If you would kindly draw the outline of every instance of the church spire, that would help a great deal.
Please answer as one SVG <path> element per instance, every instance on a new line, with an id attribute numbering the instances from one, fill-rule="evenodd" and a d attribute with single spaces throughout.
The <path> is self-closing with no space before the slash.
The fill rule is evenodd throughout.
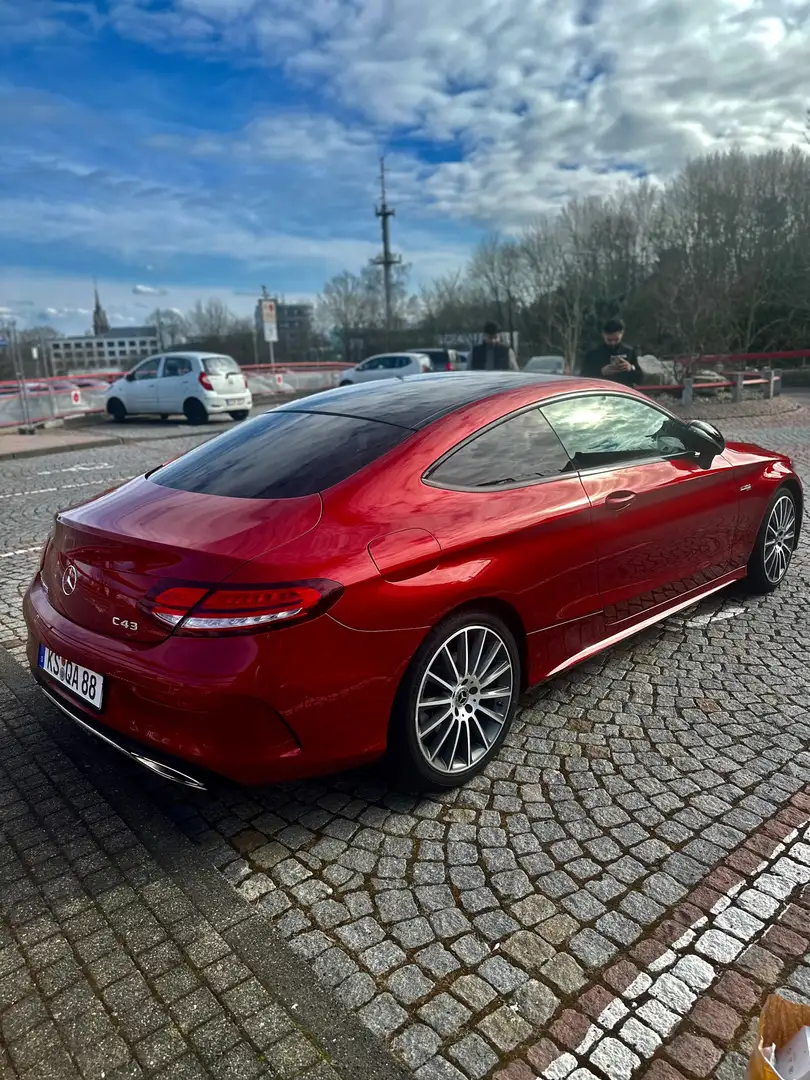
<path id="1" fill-rule="evenodd" d="M 109 332 L 110 328 L 108 317 L 101 303 L 98 291 L 97 285 L 94 281 L 94 295 L 95 301 L 93 315 L 93 329 L 96 336 Z"/>

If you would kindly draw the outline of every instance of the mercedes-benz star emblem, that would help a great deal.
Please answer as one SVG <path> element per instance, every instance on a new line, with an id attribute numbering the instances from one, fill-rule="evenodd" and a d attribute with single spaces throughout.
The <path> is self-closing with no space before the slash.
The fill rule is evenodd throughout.
<path id="1" fill-rule="evenodd" d="M 77 572 L 74 565 L 69 565 L 64 571 L 62 579 L 62 588 L 65 595 L 69 596 L 73 594 L 77 585 Z"/>

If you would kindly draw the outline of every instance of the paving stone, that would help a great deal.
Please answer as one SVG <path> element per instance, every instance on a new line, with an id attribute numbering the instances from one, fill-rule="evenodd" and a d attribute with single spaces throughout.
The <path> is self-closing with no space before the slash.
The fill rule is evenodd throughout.
<path id="1" fill-rule="evenodd" d="M 441 1038 L 429 1027 L 423 1024 L 416 1023 L 407 1028 L 395 1038 L 392 1044 L 394 1050 L 397 1054 L 410 1068 L 416 1069 L 435 1056 L 441 1044 Z"/>
<path id="2" fill-rule="evenodd" d="M 607 1035 L 597 1045 L 590 1055 L 590 1061 L 614 1080 L 629 1080 L 641 1063 L 640 1058 L 621 1042 Z"/>
<path id="3" fill-rule="evenodd" d="M 698 1001 L 690 1016 L 691 1021 L 706 1034 L 719 1041 L 721 1046 L 729 1046 L 742 1022 L 742 1017 L 735 1012 L 731 1007 L 713 998 L 704 998 Z"/>
<path id="4" fill-rule="evenodd" d="M 514 1006 L 520 1015 L 536 1027 L 545 1024 L 553 1015 L 559 1005 L 559 999 L 546 985 L 536 980 L 529 980 L 516 990 L 512 998 Z"/>
<path id="5" fill-rule="evenodd" d="M 721 1051 L 708 1039 L 688 1034 L 683 1034 L 676 1037 L 672 1044 L 666 1047 L 665 1053 L 675 1065 L 692 1076 L 699 1077 L 711 1077 L 721 1057 Z"/>
<path id="6" fill-rule="evenodd" d="M 487 1043 L 478 1034 L 469 1034 L 450 1048 L 448 1054 L 472 1080 L 478 1080 L 493 1069 L 498 1063 L 498 1057 Z"/>
<path id="7" fill-rule="evenodd" d="M 433 989 L 434 983 L 422 973 L 416 965 L 410 965 L 401 968 L 388 978 L 387 985 L 390 991 L 399 1002 L 405 1005 L 410 1005 L 423 998 Z"/>
<path id="8" fill-rule="evenodd" d="M 471 1015 L 471 1011 L 447 993 L 443 993 L 419 1009 L 418 1013 L 419 1017 L 439 1034 L 446 1037 L 456 1034 L 465 1026 Z"/>
<path id="9" fill-rule="evenodd" d="M 564 953 L 559 953 L 543 969 L 543 979 L 549 981 L 565 995 L 576 993 L 586 984 L 587 980 L 584 971 L 573 958 Z"/>
<path id="10" fill-rule="evenodd" d="M 477 1028 L 503 1053 L 509 1052 L 519 1045 L 531 1038 L 534 1028 L 508 1006 L 504 1005 L 499 1009 L 491 1013 L 478 1023 Z"/>
<path id="11" fill-rule="evenodd" d="M 453 993 L 476 1013 L 485 1008 L 497 997 L 497 991 L 487 982 L 474 975 L 464 975 L 454 981 L 451 988 Z M 516 992 L 520 993 L 523 987 Z"/>
<path id="12" fill-rule="evenodd" d="M 478 974 L 495 988 L 500 994 L 507 994 L 514 990 L 527 981 L 528 977 L 525 972 L 498 956 L 493 956 L 483 962 L 478 968 Z"/>

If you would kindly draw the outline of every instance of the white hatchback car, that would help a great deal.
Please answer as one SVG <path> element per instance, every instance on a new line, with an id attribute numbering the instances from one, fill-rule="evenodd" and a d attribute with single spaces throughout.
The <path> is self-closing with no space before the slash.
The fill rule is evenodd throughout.
<path id="1" fill-rule="evenodd" d="M 340 373 L 340 386 L 346 386 L 368 381 L 393 378 L 430 372 L 433 370 L 430 358 L 423 353 L 405 353 L 382 354 L 371 357 L 356 366 Z"/>
<path id="2" fill-rule="evenodd" d="M 192 352 L 173 352 L 147 358 L 110 386 L 106 396 L 106 410 L 116 422 L 123 422 L 129 415 L 158 414 L 164 419 L 174 414 L 184 414 L 190 424 L 205 424 L 211 415 L 226 413 L 238 422 L 247 418 L 253 403 L 247 380 L 237 362 L 230 357 L 212 353 Z"/>

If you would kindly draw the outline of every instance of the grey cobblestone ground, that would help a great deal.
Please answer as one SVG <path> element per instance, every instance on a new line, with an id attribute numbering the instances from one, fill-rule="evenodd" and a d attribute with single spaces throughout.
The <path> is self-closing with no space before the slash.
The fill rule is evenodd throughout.
<path id="1" fill-rule="evenodd" d="M 639 949 L 680 911 L 694 908 L 693 893 L 780 813 L 788 813 L 810 782 L 807 590 L 810 546 L 804 540 L 786 584 L 774 597 L 756 600 L 731 590 L 530 694 L 498 760 L 462 791 L 424 798 L 388 787 L 379 768 L 323 781 L 248 791 L 224 783 L 208 795 L 193 796 L 138 776 L 58 721 L 48 720 L 71 758 L 94 772 L 104 765 L 151 806 L 158 805 L 315 974 L 422 1080 L 478 1080 L 507 1065 L 514 1080 L 541 1074 L 539 1044 L 551 1024 L 558 1046 L 596 981 Z M 109 477 L 142 471 L 168 456 L 158 443 L 10 464 L 2 483 L 0 639 L 20 655 L 18 596 L 36 564 L 36 551 L 2 559 L 5 552 L 39 547 L 52 511 L 76 495 L 102 490 Z M 662 1044 L 632 1025 L 577 1072 L 581 1056 L 549 1075 L 624 1077 L 636 1073 Z M 727 423 L 727 435 L 786 449 L 810 478 L 810 413 Z M 727 1063 L 684 1067 L 684 1076 L 710 1075 L 715 1068 L 732 1068 L 745 1045 L 739 1032 L 714 1041 L 729 1052 Z M 686 1016 L 678 981 L 664 981 L 657 1006 L 673 1015 Z M 648 1075 L 667 1080 L 676 1065 L 656 1058 Z M 37 470 L 76 469 L 83 470 L 43 478 Z M 682 1058 L 697 1048 L 685 1043 Z"/>
<path id="2" fill-rule="evenodd" d="M 397 1076 L 397 1065 L 385 1057 L 350 1016 L 340 1016 L 309 979 L 284 996 L 284 978 L 267 977 L 267 955 L 282 953 L 281 963 L 297 963 L 271 934 L 265 920 L 209 871 L 207 881 L 193 866 L 178 874 L 189 855 L 181 849 L 169 867 L 161 866 L 101 793 L 49 737 L 27 703 L 38 701 L 26 676 L 10 658 L 0 663 L 0 1034 L 0 1075 L 46 1080 L 66 1078 L 209 1077 L 238 1079 L 265 1076 L 311 1080 Z M 166 857 L 178 846 L 171 826 L 135 806 L 140 820 L 150 817 L 150 843 L 163 845 Z M 306 1020 L 314 1012 L 330 1022 L 314 1032 Z"/>

